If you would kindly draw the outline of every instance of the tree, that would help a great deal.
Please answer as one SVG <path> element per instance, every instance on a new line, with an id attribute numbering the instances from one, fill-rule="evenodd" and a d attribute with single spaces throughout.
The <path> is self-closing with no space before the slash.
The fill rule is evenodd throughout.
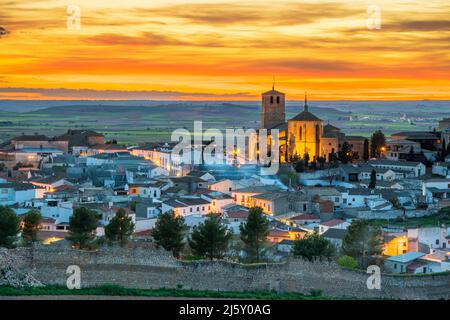
<path id="1" fill-rule="evenodd" d="M 305 153 L 303 159 L 304 163 L 306 168 L 308 168 L 310 159 L 310 157 L 308 153 Z"/>
<path id="2" fill-rule="evenodd" d="M 369 258 L 382 254 L 383 241 L 381 229 L 377 226 L 371 226 L 368 220 L 355 219 L 348 228 L 342 244 L 342 249 L 343 253 L 358 260 L 361 267 L 366 265 Z"/>
<path id="3" fill-rule="evenodd" d="M 352 158 L 352 151 L 350 146 L 346 140 L 342 145 L 342 147 L 340 151 L 339 152 L 339 159 L 342 163 L 347 164 Z"/>
<path id="4" fill-rule="evenodd" d="M 120 208 L 110 222 L 105 228 L 105 236 L 108 241 L 113 242 L 118 242 L 122 245 L 125 245 L 134 231 L 135 226 L 133 222 L 131 217 L 129 217 L 124 209 Z"/>
<path id="5" fill-rule="evenodd" d="M 305 236 L 303 239 L 295 240 L 293 245 L 292 252 L 294 256 L 300 256 L 305 258 L 311 261 L 317 257 L 322 257 L 329 258 L 333 256 L 335 252 L 335 249 L 331 242 L 326 239 L 321 235 L 317 233 L 313 233 Z"/>
<path id="6" fill-rule="evenodd" d="M 371 172 L 370 178 L 370 182 L 368 188 L 371 189 L 375 189 L 376 185 L 376 171 L 374 168 Z"/>
<path id="7" fill-rule="evenodd" d="M 269 233 L 269 222 L 267 218 L 264 214 L 262 208 L 258 207 L 254 207 L 249 210 L 249 214 L 246 223 L 240 225 L 240 235 L 241 239 L 244 243 L 247 255 L 256 260 L 257 263 L 260 260 L 261 250 L 267 241 L 267 237 Z"/>
<path id="8" fill-rule="evenodd" d="M 299 161 L 295 163 L 295 171 L 299 173 L 304 172 L 305 170 L 305 165 L 303 161 Z"/>
<path id="9" fill-rule="evenodd" d="M 372 157 L 379 157 L 381 154 L 384 147 L 385 149 L 386 144 L 386 140 L 385 136 L 381 130 L 377 130 L 372 134 L 371 139 L 371 153 Z"/>
<path id="10" fill-rule="evenodd" d="M 68 239 L 72 244 L 74 246 L 80 249 L 88 248 L 96 236 L 95 232 L 98 225 L 99 217 L 96 212 L 85 207 L 79 207 L 74 210 L 74 214 L 70 217 L 69 224 L 69 234 Z"/>
<path id="11" fill-rule="evenodd" d="M 205 221 L 194 228 L 191 237 L 189 240 L 189 245 L 195 254 L 202 257 L 205 257 L 211 260 L 215 258 L 222 258 L 228 247 L 232 234 L 228 229 L 228 228 L 221 224 L 219 219 L 213 215 L 209 215 Z"/>
<path id="12" fill-rule="evenodd" d="M 156 222 L 155 227 L 153 230 L 153 237 L 157 245 L 163 247 L 166 251 L 171 251 L 174 256 L 178 258 L 182 249 L 184 248 L 184 235 L 187 227 L 182 216 L 176 216 L 173 211 L 168 211 L 168 212 L 160 214 Z"/>
<path id="13" fill-rule="evenodd" d="M 20 231 L 20 220 L 12 209 L 4 206 L 0 206 L 0 246 L 3 247 L 12 248 L 17 236 Z"/>
<path id="14" fill-rule="evenodd" d="M 395 196 L 389 199 L 389 200 L 395 209 L 402 209 L 403 207 L 400 202 L 398 198 L 398 197 Z"/>
<path id="15" fill-rule="evenodd" d="M 363 156 L 363 160 L 367 162 L 369 160 L 370 156 L 369 144 L 369 140 L 367 139 L 364 140 Z"/>
<path id="16" fill-rule="evenodd" d="M 317 158 L 317 161 L 319 165 L 319 169 L 322 170 L 323 170 L 326 162 L 326 158 L 323 156 L 321 156 Z"/>
<path id="17" fill-rule="evenodd" d="M 22 231 L 22 236 L 26 244 L 30 244 L 36 241 L 37 239 L 37 232 L 39 231 L 41 222 L 42 220 L 42 216 L 41 214 L 38 210 L 34 209 L 30 209 L 32 210 L 28 211 L 23 220 Z"/>

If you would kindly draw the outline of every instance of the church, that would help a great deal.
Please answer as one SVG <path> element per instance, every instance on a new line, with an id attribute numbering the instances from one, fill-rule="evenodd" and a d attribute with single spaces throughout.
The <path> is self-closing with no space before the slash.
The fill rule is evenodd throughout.
<path id="1" fill-rule="evenodd" d="M 280 162 L 291 162 L 303 158 L 307 153 L 311 161 L 323 157 L 329 162 L 331 153 L 337 153 L 340 148 L 342 143 L 346 141 L 356 150 L 360 151 L 363 146 L 365 138 L 345 136 L 339 129 L 329 124 L 324 125 L 324 121 L 309 111 L 308 101 L 306 94 L 303 109 L 294 117 L 286 121 L 285 106 L 285 94 L 276 90 L 273 86 L 271 90 L 262 94 L 262 107 L 260 125 L 260 129 L 267 129 L 269 134 L 271 129 L 279 129 L 279 134 Z"/>

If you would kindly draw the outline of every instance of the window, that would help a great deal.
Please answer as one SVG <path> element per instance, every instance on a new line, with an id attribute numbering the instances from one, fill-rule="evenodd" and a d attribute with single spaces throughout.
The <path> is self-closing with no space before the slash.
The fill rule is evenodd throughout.
<path id="1" fill-rule="evenodd" d="M 397 269 L 397 264 L 394 264 L 394 269 Z"/>
<path id="2" fill-rule="evenodd" d="M 270 99 L 270 104 L 273 104 L 274 100 L 273 96 L 271 96 Z"/>
<path id="3" fill-rule="evenodd" d="M 438 239 L 435 241 L 436 245 L 439 245 L 439 239 Z"/>
<path id="4" fill-rule="evenodd" d="M 299 139 L 302 140 L 302 128 L 300 125 L 299 130 Z"/>
<path id="5" fill-rule="evenodd" d="M 276 100 L 278 105 L 280 102 L 280 97 L 278 96 Z"/>

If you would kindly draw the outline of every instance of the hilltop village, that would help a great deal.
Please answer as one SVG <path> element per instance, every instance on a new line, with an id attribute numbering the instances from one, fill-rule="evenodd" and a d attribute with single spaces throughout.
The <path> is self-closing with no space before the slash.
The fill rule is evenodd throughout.
<path id="1" fill-rule="evenodd" d="M 369 256 L 388 273 L 438 273 L 450 270 L 450 119 L 442 119 L 431 132 L 399 132 L 387 137 L 379 130 L 370 137 L 349 136 L 333 125 L 320 119 L 309 111 L 307 97 L 295 118 L 285 119 L 285 95 L 274 88 L 262 95 L 261 129 L 279 129 L 281 170 L 275 175 L 261 175 L 261 165 L 246 164 L 246 154 L 225 153 L 226 163 L 222 165 L 189 165 L 173 154 L 174 143 L 163 142 L 131 146 L 121 145 L 119 141 L 106 141 L 104 135 L 95 131 L 70 129 L 62 135 L 51 137 L 38 134 L 18 136 L 0 145 L 0 217 L 5 220 L 12 211 L 16 215 L 20 226 L 7 246 L 21 246 L 25 235 L 46 245 L 84 246 L 75 227 L 83 212 L 93 213 L 97 218 L 88 237 L 92 246 L 102 246 L 101 239 L 126 241 L 112 226 L 127 220 L 131 229 L 124 235 L 128 244 L 155 244 L 172 251 L 179 258 L 217 258 L 239 261 L 253 258 L 259 261 L 282 261 L 295 254 L 308 258 L 324 256 L 337 260 L 343 265 L 368 264 L 360 258 Z M 199 248 L 199 238 L 209 222 L 223 235 L 225 246 L 217 253 Z M 183 240 L 171 247 L 161 241 L 162 223 L 170 218 L 176 230 L 181 222 L 180 232 Z M 262 240 L 251 242 L 249 220 L 262 226 Z M 30 223 L 30 211 L 39 217 L 35 233 L 23 229 Z M 354 239 L 369 234 L 371 246 L 359 248 Z M 310 243 L 318 251 L 305 254 Z M 325 243 L 325 249 L 317 243 Z"/>

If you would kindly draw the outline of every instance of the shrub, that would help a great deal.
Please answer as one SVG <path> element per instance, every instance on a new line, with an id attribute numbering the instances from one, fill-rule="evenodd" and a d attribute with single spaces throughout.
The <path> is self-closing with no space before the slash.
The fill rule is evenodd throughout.
<path id="1" fill-rule="evenodd" d="M 341 256 L 338 260 L 338 264 L 342 267 L 353 269 L 357 267 L 358 263 L 355 259 L 349 256 L 345 255 L 346 256 Z"/>

